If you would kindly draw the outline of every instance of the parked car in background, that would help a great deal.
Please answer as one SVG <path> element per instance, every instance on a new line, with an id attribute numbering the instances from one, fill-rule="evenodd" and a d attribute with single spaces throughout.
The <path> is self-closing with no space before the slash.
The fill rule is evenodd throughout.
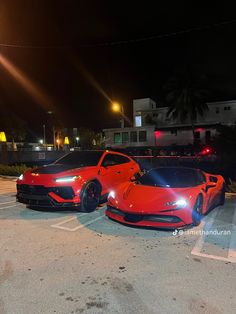
<path id="1" fill-rule="evenodd" d="M 95 210 L 101 200 L 105 200 L 109 192 L 117 187 L 121 184 L 128 181 L 136 173 L 140 170 L 139 165 L 130 157 L 124 154 L 111 151 L 76 151 L 68 154 L 51 164 L 46 166 L 36 168 L 27 171 L 18 178 L 17 183 L 17 201 L 35 207 L 43 206 L 48 207 L 79 207 L 82 211 L 89 212 Z"/>

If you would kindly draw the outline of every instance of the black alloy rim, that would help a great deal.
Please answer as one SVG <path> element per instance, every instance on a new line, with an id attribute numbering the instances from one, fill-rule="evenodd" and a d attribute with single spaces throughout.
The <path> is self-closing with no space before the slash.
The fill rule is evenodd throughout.
<path id="1" fill-rule="evenodd" d="M 84 200 L 84 204 L 86 208 L 96 208 L 99 202 L 99 190 L 98 186 L 94 183 L 90 182 L 92 183 L 89 183 L 87 187 L 86 187 Z"/>

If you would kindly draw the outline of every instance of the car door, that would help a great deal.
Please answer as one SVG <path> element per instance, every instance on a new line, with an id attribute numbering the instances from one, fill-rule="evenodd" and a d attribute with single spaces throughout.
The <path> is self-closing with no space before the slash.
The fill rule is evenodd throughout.
<path id="1" fill-rule="evenodd" d="M 101 163 L 99 171 L 99 180 L 101 183 L 103 188 L 104 194 L 108 193 L 109 191 L 117 186 L 122 182 L 123 182 L 123 176 L 122 178 L 123 173 L 121 168 L 119 164 L 117 164 L 117 161 L 116 154 L 111 153 L 107 153 L 104 157 Z"/>
<path id="2" fill-rule="evenodd" d="M 126 181 L 130 179 L 134 174 L 140 171 L 138 164 L 137 163 L 127 156 L 121 155 L 122 154 L 117 154 L 116 156 L 116 160 L 117 166 L 118 164 L 120 168 L 119 170 L 121 174 L 121 177 L 122 181 Z"/>
<path id="3" fill-rule="evenodd" d="M 209 175 L 207 179 L 207 185 L 209 186 L 208 190 L 209 196 L 209 205 L 212 206 L 213 206 L 219 203 L 220 191 L 220 189 L 218 179 L 216 176 Z"/>

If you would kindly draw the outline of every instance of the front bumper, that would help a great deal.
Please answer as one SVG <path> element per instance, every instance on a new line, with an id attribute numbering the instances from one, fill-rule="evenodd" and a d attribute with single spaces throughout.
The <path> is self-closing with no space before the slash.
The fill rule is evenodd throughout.
<path id="1" fill-rule="evenodd" d="M 80 206 L 80 198 L 75 196 L 72 188 L 68 186 L 64 187 L 47 187 L 40 185 L 31 185 L 21 184 L 17 186 L 17 193 L 16 198 L 18 202 L 28 205 L 32 206 L 49 207 L 76 207 Z"/>
<path id="2" fill-rule="evenodd" d="M 153 214 L 147 214 L 131 213 L 125 212 L 109 205 L 107 207 L 106 214 L 108 217 L 119 222 L 126 224 L 137 226 L 149 227 L 153 227 L 167 229 L 180 228 L 186 225 L 186 223 L 177 216 L 173 215 Z"/>

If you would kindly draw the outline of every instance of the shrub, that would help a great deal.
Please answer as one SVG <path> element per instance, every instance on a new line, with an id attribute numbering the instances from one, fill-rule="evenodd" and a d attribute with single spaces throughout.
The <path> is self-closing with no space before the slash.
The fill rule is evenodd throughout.
<path id="1" fill-rule="evenodd" d="M 14 176 L 18 176 L 24 172 L 28 169 L 30 168 L 23 164 L 21 165 L 6 165 L 0 164 L 0 175 Z"/>

